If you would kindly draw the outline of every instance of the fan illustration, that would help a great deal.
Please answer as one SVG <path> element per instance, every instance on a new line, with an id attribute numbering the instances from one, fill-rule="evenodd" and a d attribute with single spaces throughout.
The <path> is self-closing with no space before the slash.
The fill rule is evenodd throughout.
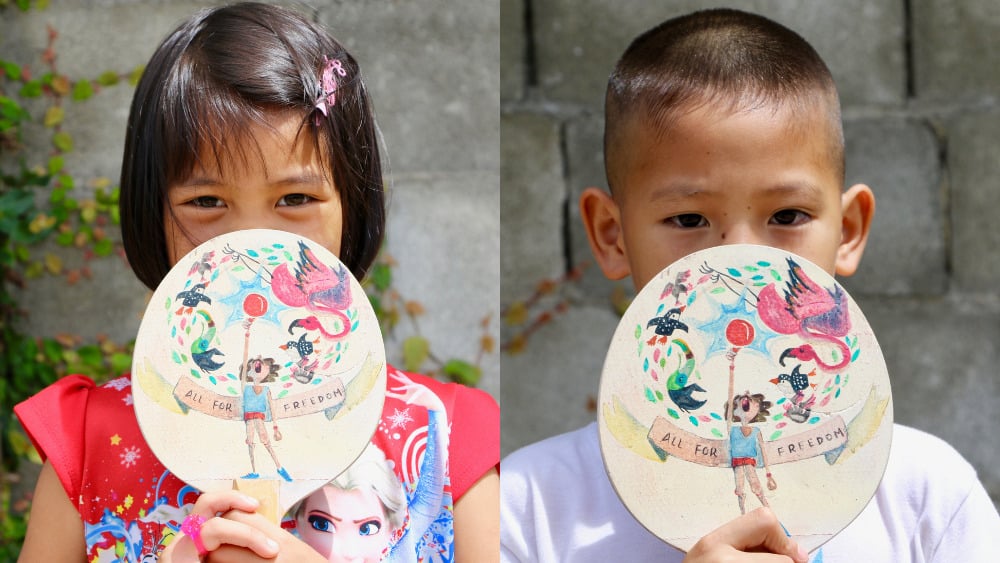
<path id="1" fill-rule="evenodd" d="M 275 522 L 288 507 L 344 470 L 364 449 L 376 428 L 384 400 L 386 374 L 383 343 L 377 320 L 358 282 L 338 259 L 316 243 L 290 233 L 268 230 L 247 230 L 221 236 L 200 245 L 175 265 L 151 298 L 137 338 L 133 363 L 134 405 L 142 433 L 161 462 L 177 476 L 202 491 L 238 488 L 261 498 Z"/>
<path id="2" fill-rule="evenodd" d="M 777 249 L 751 245 L 730 245 L 695 253 L 669 266 L 640 291 L 618 326 L 602 372 L 598 418 L 602 453 L 612 484 L 628 509 L 650 531 L 685 552 L 703 535 L 756 506 L 769 506 L 796 541 L 812 551 L 852 521 L 873 495 L 888 460 L 892 421 L 891 393 L 885 364 L 877 342 L 860 309 L 834 279 L 806 259 Z"/>

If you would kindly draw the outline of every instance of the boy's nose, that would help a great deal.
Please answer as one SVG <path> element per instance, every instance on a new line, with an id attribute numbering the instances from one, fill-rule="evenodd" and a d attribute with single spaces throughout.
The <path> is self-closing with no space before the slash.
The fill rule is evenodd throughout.
<path id="1" fill-rule="evenodd" d="M 719 245 L 741 244 L 764 244 L 762 236 L 751 226 L 744 223 L 738 223 L 729 225 L 721 231 Z"/>

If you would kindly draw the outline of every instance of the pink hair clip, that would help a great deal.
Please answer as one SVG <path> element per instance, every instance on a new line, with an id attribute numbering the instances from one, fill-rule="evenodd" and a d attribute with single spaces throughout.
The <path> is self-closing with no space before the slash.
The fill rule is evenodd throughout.
<path id="1" fill-rule="evenodd" d="M 321 73 L 319 98 L 316 103 L 316 107 L 324 116 L 328 116 L 328 109 L 334 106 L 336 99 L 336 93 L 338 86 L 335 74 L 341 77 L 346 77 L 347 73 L 339 59 L 328 59 L 324 54 L 324 65 Z"/>

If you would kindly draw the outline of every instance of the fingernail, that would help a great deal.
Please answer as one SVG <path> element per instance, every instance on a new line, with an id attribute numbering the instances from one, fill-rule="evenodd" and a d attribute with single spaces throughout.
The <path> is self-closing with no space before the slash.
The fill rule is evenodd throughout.
<path id="1" fill-rule="evenodd" d="M 254 506 L 260 505 L 259 504 L 259 500 L 251 496 L 243 494 L 243 498 L 250 504 Z"/>
<path id="2" fill-rule="evenodd" d="M 804 563 L 808 563 L 809 557 L 808 552 L 802 547 L 798 545 L 798 559 Z"/>
<path id="3" fill-rule="evenodd" d="M 279 548 L 279 545 L 275 540 L 268 538 L 266 543 L 269 548 L 275 552 L 277 552 Z"/>

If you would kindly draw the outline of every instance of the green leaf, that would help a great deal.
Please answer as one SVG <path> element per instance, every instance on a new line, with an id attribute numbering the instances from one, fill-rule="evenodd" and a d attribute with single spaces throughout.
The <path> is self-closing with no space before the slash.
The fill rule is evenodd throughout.
<path id="1" fill-rule="evenodd" d="M 21 70 L 20 66 L 12 62 L 8 61 L 0 61 L 0 69 L 2 69 L 5 75 L 9 78 L 14 81 L 20 80 L 21 76 Z"/>
<path id="2" fill-rule="evenodd" d="M 63 358 L 63 347 L 58 342 L 53 339 L 44 339 L 42 343 L 42 347 L 44 354 L 48 361 L 54 364 L 60 362 Z"/>
<path id="3" fill-rule="evenodd" d="M 14 452 L 19 456 L 27 458 L 33 463 L 41 465 L 42 461 L 34 447 L 24 434 L 18 431 L 12 430 L 8 433 L 7 440 Z"/>
<path id="4" fill-rule="evenodd" d="M 60 106 L 51 106 L 46 112 L 43 122 L 44 126 L 48 128 L 51 128 L 62 123 L 64 119 L 65 115 L 64 109 Z"/>
<path id="5" fill-rule="evenodd" d="M 392 280 L 392 274 L 390 266 L 383 264 L 376 264 L 373 268 L 371 274 L 371 280 L 375 287 L 379 291 L 386 291 L 391 286 Z"/>
<path id="6" fill-rule="evenodd" d="M 125 373 L 131 370 L 132 359 L 131 355 L 119 352 L 116 352 L 111 355 L 110 361 L 112 373 L 113 376 L 117 376 Z"/>
<path id="7" fill-rule="evenodd" d="M 421 336 L 412 336 L 403 341 L 403 348 L 404 370 L 413 372 L 418 371 L 423 363 L 428 357 L 430 345 L 427 339 Z"/>
<path id="8" fill-rule="evenodd" d="M 60 131 L 53 135 L 52 141 L 56 148 L 64 152 L 72 151 L 73 147 L 73 141 L 71 136 L 67 132 Z"/>
<path id="9" fill-rule="evenodd" d="M 37 98 L 41 96 L 43 90 L 41 81 L 37 80 L 33 80 L 25 83 L 19 91 L 19 95 L 24 98 Z"/>
<path id="10" fill-rule="evenodd" d="M 62 171 L 65 164 L 65 159 L 60 155 L 55 155 L 49 159 L 48 164 L 48 173 L 51 175 L 55 175 Z M 54 191 L 52 196 L 49 200 L 54 202 L 55 193 Z M 65 189 L 62 194 L 65 195 Z"/>
<path id="11" fill-rule="evenodd" d="M 103 86 L 112 86 L 116 85 L 119 81 L 119 75 L 112 71 L 106 71 L 99 76 L 97 80 L 98 83 Z"/>
<path id="12" fill-rule="evenodd" d="M 81 101 L 86 100 L 92 97 L 94 92 L 92 83 L 87 80 L 81 80 L 74 85 L 72 92 L 72 99 L 75 101 Z"/>
<path id="13" fill-rule="evenodd" d="M 95 368 L 99 368 L 103 362 L 103 356 L 99 347 L 95 345 L 81 346 L 77 351 L 80 357 L 81 362 L 88 366 Z"/>
<path id="14" fill-rule="evenodd" d="M 3 124 L 0 128 L 0 130 L 5 130 L 17 125 L 21 122 L 32 119 L 30 113 L 23 109 L 19 103 L 10 98 L 0 95 L 0 120 Z"/>
<path id="15" fill-rule="evenodd" d="M 113 242 L 109 239 L 105 238 L 95 242 L 93 248 L 94 253 L 98 256 L 105 257 L 111 255 L 114 249 Z"/>
<path id="16" fill-rule="evenodd" d="M 144 65 L 141 65 L 134 68 L 129 77 L 129 84 L 134 87 L 136 86 L 141 78 L 144 71 Z"/>
<path id="17" fill-rule="evenodd" d="M 479 367 L 462 360 L 452 359 L 444 364 L 443 371 L 451 380 L 469 386 L 475 386 L 481 377 L 481 370 Z"/>

